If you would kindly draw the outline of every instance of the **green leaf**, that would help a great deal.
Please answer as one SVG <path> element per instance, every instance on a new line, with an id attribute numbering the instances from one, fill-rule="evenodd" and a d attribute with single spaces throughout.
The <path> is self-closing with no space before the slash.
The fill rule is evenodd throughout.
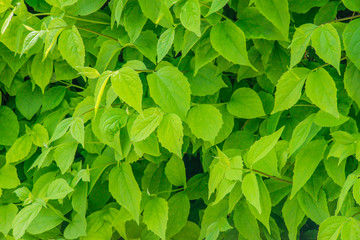
<path id="1" fill-rule="evenodd" d="M 62 174 L 63 174 L 68 171 L 68 170 L 71 166 L 74 160 L 74 159 L 78 144 L 77 142 L 67 142 L 69 143 L 64 143 L 60 145 L 57 146 L 54 153 L 54 159 L 60 169 Z"/>
<path id="2" fill-rule="evenodd" d="M 72 118 L 67 118 L 63 120 L 56 126 L 56 127 L 50 140 L 50 142 L 52 142 L 60 138 L 65 135 L 68 130 L 70 127 L 73 120 Z"/>
<path id="3" fill-rule="evenodd" d="M 143 221 L 147 226 L 149 230 L 150 230 L 163 239 L 165 239 L 166 235 L 167 224 L 168 218 L 168 213 L 169 209 L 168 206 L 168 202 L 162 198 L 153 198 L 148 201 L 145 206 L 143 215 L 144 215 Z"/>
<path id="4" fill-rule="evenodd" d="M 254 0 L 256 7 L 260 12 L 262 14 L 280 30 L 285 40 L 289 39 L 288 38 L 290 19 L 290 15 L 288 7 L 288 1 L 286 0 Z"/>
<path id="5" fill-rule="evenodd" d="M 155 64 L 156 63 L 157 45 L 158 40 L 156 35 L 154 32 L 150 31 L 143 31 L 134 43 L 135 47 L 146 57 Z"/>
<path id="6" fill-rule="evenodd" d="M 318 132 L 321 128 L 315 124 L 314 123 L 315 115 L 311 114 L 301 122 L 297 125 L 293 131 L 289 144 L 289 154 L 292 155 L 297 150 L 305 143 L 306 143 L 312 139 Z"/>
<path id="7" fill-rule="evenodd" d="M 306 49 L 309 44 L 311 38 L 314 31 L 317 27 L 316 25 L 308 23 L 309 24 L 304 24 L 297 28 L 294 34 L 291 45 L 291 61 L 290 66 L 291 68 L 298 64 L 304 56 Z"/>
<path id="8" fill-rule="evenodd" d="M 251 119 L 254 118 L 260 117 L 265 115 L 265 114 L 262 103 L 260 98 L 255 91 L 249 88 L 240 88 L 233 92 L 233 93 L 229 102 L 227 105 L 227 108 L 230 113 L 239 118 Z"/>
<path id="9" fill-rule="evenodd" d="M 77 213 L 73 216 L 72 220 L 66 228 L 65 227 L 64 233 L 64 237 L 68 239 L 76 239 L 80 237 L 84 237 L 87 235 L 86 230 L 87 225 L 86 218 Z"/>
<path id="10" fill-rule="evenodd" d="M 85 62 L 85 50 L 82 38 L 75 25 L 70 29 L 67 29 L 62 32 L 59 38 L 58 47 L 61 54 L 63 58 L 67 61 L 70 66 L 74 68 L 79 67 L 77 66 L 83 67 Z"/>
<path id="11" fill-rule="evenodd" d="M 342 216 L 332 216 L 321 223 L 319 228 L 318 239 L 321 240 L 336 240 L 340 234 L 343 227 L 347 219 L 346 217 Z"/>
<path id="12" fill-rule="evenodd" d="M 351 188 L 359 177 L 360 176 L 359 171 L 354 171 L 354 172 L 348 175 L 345 182 L 342 187 L 337 203 L 337 206 L 335 211 L 335 215 L 337 215 L 340 211 L 346 197 Z"/>
<path id="13" fill-rule="evenodd" d="M 31 49 L 31 48 L 35 46 L 35 45 L 38 41 L 45 33 L 46 32 L 42 30 L 40 31 L 33 31 L 29 33 L 26 37 L 24 41 L 23 46 L 21 53 L 21 55 Z"/>
<path id="14" fill-rule="evenodd" d="M 247 202 L 243 200 L 238 204 L 236 206 L 234 212 L 234 223 L 241 236 L 245 237 L 247 239 L 261 240 L 260 234 L 259 227 L 255 217 L 254 217 L 249 209 Z"/>
<path id="15" fill-rule="evenodd" d="M 46 91 L 43 97 L 42 103 L 42 107 L 41 111 L 43 112 L 54 109 L 56 107 L 61 103 L 64 97 L 66 92 L 66 88 L 61 86 L 51 87 L 48 91 Z"/>
<path id="16" fill-rule="evenodd" d="M 165 173 L 169 181 L 175 186 L 181 186 L 186 185 L 186 179 L 185 166 L 183 160 L 175 155 L 173 155 L 170 159 L 166 165 L 165 169 Z"/>
<path id="17" fill-rule="evenodd" d="M 16 140 L 15 142 L 7 152 L 6 155 L 6 159 L 7 163 L 10 163 L 17 162 L 25 158 L 29 153 L 32 146 L 32 140 L 30 135 L 26 134 Z"/>
<path id="18" fill-rule="evenodd" d="M 5 236 L 8 235 L 8 234 L 12 227 L 12 222 L 14 219 L 18 211 L 18 209 L 15 204 L 10 203 L 10 204 L 0 206 L 0 232 L 4 234 Z"/>
<path id="19" fill-rule="evenodd" d="M 347 25 L 343 33 L 343 37 L 344 47 L 346 51 L 347 56 L 355 66 L 359 69 L 360 67 L 360 62 L 359 51 L 357 48 L 358 43 L 359 45 L 360 39 L 360 30 L 359 32 L 360 23 L 359 19 L 355 19 L 357 20 L 352 21 L 348 24 Z"/>
<path id="20" fill-rule="evenodd" d="M 42 208 L 38 215 L 34 219 L 29 226 L 26 231 L 31 234 L 40 234 L 51 230 L 63 222 L 62 214 L 49 208 Z"/>
<path id="21" fill-rule="evenodd" d="M 134 177 L 132 169 L 130 164 L 122 164 L 112 169 L 109 176 L 109 190 L 111 194 L 116 200 L 119 204 L 129 211 L 134 218 L 136 222 L 139 222 L 141 196 L 141 192 L 137 183 Z M 160 222 L 164 219 L 159 219 Z"/>
<path id="22" fill-rule="evenodd" d="M 176 234 L 186 225 L 190 210 L 190 202 L 188 198 L 188 197 L 184 191 L 177 193 L 171 197 L 168 201 L 168 219 L 166 231 L 166 237 L 169 238 L 173 237 Z"/>
<path id="23" fill-rule="evenodd" d="M 138 1 L 129 1 L 125 0 L 125 2 L 127 1 L 125 8 L 123 12 L 123 24 L 130 38 L 131 42 L 134 42 L 139 36 L 144 26 L 147 21 L 147 17 L 145 16 L 141 10 L 140 6 Z M 115 16 L 118 16 L 120 12 L 119 11 L 117 7 L 115 10 Z M 120 6 L 121 4 L 124 0 L 119 0 L 117 6 Z M 116 22 L 120 23 L 119 21 Z"/>
<path id="24" fill-rule="evenodd" d="M 71 122 L 70 129 L 71 136 L 84 147 L 85 130 L 84 126 L 84 122 L 82 118 L 78 117 Z"/>
<path id="25" fill-rule="evenodd" d="M 56 179 L 55 181 L 51 182 L 48 188 L 46 196 L 47 199 L 64 199 L 69 193 L 73 192 L 74 188 L 73 190 L 64 179 L 60 178 L 61 179 Z"/>
<path id="26" fill-rule="evenodd" d="M 184 120 L 190 107 L 190 86 L 188 82 L 186 77 L 176 68 L 171 66 L 165 66 L 160 69 L 156 72 L 147 76 L 147 78 L 150 90 L 150 95 L 159 106 L 165 111 L 169 113 L 173 113 L 177 114 L 180 118 Z"/>
<path id="27" fill-rule="evenodd" d="M 327 145 L 324 140 L 314 140 L 305 145 L 299 152 L 296 156 L 295 163 L 293 180 L 293 184 L 290 198 L 293 198 L 297 192 L 301 189 L 310 178 L 318 165 L 322 161 L 324 152 Z"/>
<path id="28" fill-rule="evenodd" d="M 33 134 L 31 135 L 32 139 L 32 142 L 36 145 L 40 147 L 47 147 L 48 141 L 49 143 L 49 138 L 47 129 L 43 126 L 39 124 L 35 124 L 33 127 Z"/>
<path id="29" fill-rule="evenodd" d="M 189 112 L 187 118 L 187 122 L 190 128 L 192 133 L 198 138 L 200 138 L 206 141 L 210 141 L 210 142 L 214 141 L 220 130 L 223 123 L 221 114 L 219 110 L 213 106 L 209 105 L 203 105 L 198 105 L 192 108 Z"/>
<path id="30" fill-rule="evenodd" d="M 163 118 L 158 127 L 157 134 L 159 141 L 162 145 L 164 147 L 170 151 L 171 152 L 176 154 L 177 156 L 182 157 L 182 153 L 183 135 L 184 137 L 182 122 L 180 118 L 176 114 L 170 113 L 171 114 L 166 114 Z"/>
<path id="31" fill-rule="evenodd" d="M 247 7 L 237 16 L 238 20 L 236 24 L 244 33 L 247 39 L 256 39 L 277 40 L 283 40 L 284 38 L 281 32 L 266 18 L 259 12 L 257 8 L 253 7 Z"/>
<path id="32" fill-rule="evenodd" d="M 201 36 L 200 25 L 200 16 L 201 14 L 200 9 L 200 5 L 199 0 L 187 0 L 186 2 L 181 9 L 180 18 L 181 24 L 188 30 L 193 32 L 199 37 Z"/>
<path id="33" fill-rule="evenodd" d="M 329 113 L 338 119 L 340 117 L 337 106 L 337 91 L 335 83 L 333 79 L 325 69 L 321 68 L 317 70 L 310 73 L 307 78 L 306 85 L 306 94 L 314 104 L 324 111 Z"/>
<path id="34" fill-rule="evenodd" d="M 11 0 L 4 0 L 0 2 L 0 13 L 2 13 L 9 9 L 11 6 Z M 7 235 L 6 233 L 5 235 Z"/>
<path id="35" fill-rule="evenodd" d="M 346 69 L 344 77 L 344 85 L 347 92 L 351 98 L 355 101 L 358 106 L 360 106 L 360 82 L 356 80 L 360 77 L 360 71 L 353 63 L 349 62 L 346 68 Z"/>
<path id="36" fill-rule="evenodd" d="M 94 68 L 90 67 L 76 67 L 76 70 L 80 72 L 78 73 L 88 78 L 92 79 L 100 77 L 100 75 L 98 71 Z"/>
<path id="37" fill-rule="evenodd" d="M 329 22 L 333 21 L 336 17 L 337 13 L 337 9 L 339 4 L 338 2 L 330 2 L 321 7 L 315 16 L 314 20 L 314 24 L 319 25 Z"/>
<path id="38" fill-rule="evenodd" d="M 330 217 L 329 211 L 328 209 L 327 200 L 325 192 L 321 189 L 319 193 L 317 201 L 309 194 L 304 190 L 300 190 L 296 196 L 297 200 L 303 211 L 306 215 L 308 217 L 317 224 L 321 224 L 324 220 Z"/>
<path id="39" fill-rule="evenodd" d="M 346 8 L 351 9 L 349 10 L 354 11 L 356 12 L 360 11 L 360 1 L 358 0 L 344 0 L 342 1 Z"/>
<path id="40" fill-rule="evenodd" d="M 340 116 L 341 117 L 337 118 L 329 113 L 322 110 L 321 110 L 316 113 L 314 121 L 315 124 L 322 127 L 333 127 L 341 125 L 349 120 L 349 117 L 347 117 L 341 114 L 339 114 Z"/>
<path id="41" fill-rule="evenodd" d="M 341 48 L 341 44 L 339 36 L 337 30 L 330 24 L 329 23 L 320 26 L 316 29 L 315 29 L 311 37 L 312 45 L 315 50 L 317 55 L 326 62 L 330 64 L 336 68 L 340 75 L 340 68 Z"/>
<path id="42" fill-rule="evenodd" d="M 20 180 L 18 177 L 17 171 L 16 167 L 10 164 L 8 164 L 0 168 L 0 188 L 7 189 L 11 189 L 16 187 L 20 184 Z"/>
<path id="43" fill-rule="evenodd" d="M 260 192 L 259 187 L 256 176 L 256 175 L 252 172 L 245 176 L 242 183 L 242 187 L 243 193 L 246 199 L 250 204 L 254 206 L 259 213 L 260 215 L 262 212 L 262 208 L 260 200 Z"/>
<path id="44" fill-rule="evenodd" d="M 307 76 L 310 72 L 307 68 L 294 68 L 284 73 L 277 83 L 275 97 L 275 102 L 273 112 L 274 113 L 288 109 L 295 105 L 300 98 L 302 93 L 302 89 L 304 85 L 305 80 Z"/>
<path id="45" fill-rule="evenodd" d="M 287 199 L 282 209 L 282 213 L 285 223 L 286 226 L 288 230 L 289 239 L 292 240 L 296 240 L 297 238 L 298 227 L 301 223 L 305 215 L 301 208 L 296 199 Z"/>
<path id="46" fill-rule="evenodd" d="M 25 207 L 17 214 L 12 223 L 13 233 L 14 238 L 17 239 L 21 238 L 25 233 L 26 230 L 31 223 L 36 217 L 42 209 L 42 205 L 36 202 Z"/>
<path id="47" fill-rule="evenodd" d="M 33 92 L 32 88 L 31 83 L 30 81 L 25 81 L 22 85 L 17 91 L 16 97 L 15 100 L 17 109 L 18 109 L 23 116 L 29 120 L 38 112 L 42 103 L 42 96 L 41 92 L 39 88 L 35 88 Z"/>
<path id="48" fill-rule="evenodd" d="M 206 16 L 208 16 L 213 13 L 216 12 L 221 9 L 227 4 L 229 0 L 213 0 L 211 4 L 211 6 Z"/>
<path id="49" fill-rule="evenodd" d="M 137 72 L 132 69 L 128 67 L 124 67 L 117 71 L 111 76 L 111 80 L 112 86 L 116 94 L 124 101 L 133 108 L 140 113 L 142 113 L 142 103 L 143 87 L 141 81 Z"/>
<path id="50" fill-rule="evenodd" d="M 353 187 L 352 192 L 355 200 L 359 205 L 360 199 L 360 179 L 357 179 L 354 184 Z"/>
<path id="51" fill-rule="evenodd" d="M 147 138 L 150 134 L 154 132 L 161 122 L 163 118 L 163 114 L 160 109 L 156 108 L 151 108 L 144 110 L 143 115 L 144 116 L 138 115 L 133 124 L 131 128 L 130 134 L 132 141 L 136 142 L 141 141 Z"/>
<path id="52" fill-rule="evenodd" d="M 188 78 L 190 85 L 191 90 L 191 94 L 195 96 L 201 96 L 212 95 L 219 91 L 222 88 L 227 87 L 227 86 L 224 82 L 221 76 L 216 73 L 216 68 L 213 64 L 208 64 L 203 67 L 198 71 L 196 75 L 193 75 L 193 72 L 189 72 L 189 74 L 185 74 Z"/>
<path id="53" fill-rule="evenodd" d="M 109 108 L 102 113 L 99 124 L 99 129 L 102 137 L 107 141 L 113 141 L 115 136 L 119 132 L 121 128 L 125 126 L 127 122 L 128 116 L 125 110 L 117 108 Z"/>
<path id="54" fill-rule="evenodd" d="M 246 49 L 246 41 L 245 36 L 242 30 L 230 21 L 228 20 L 219 23 L 212 28 L 210 33 L 210 37 L 211 43 L 214 49 L 221 55 L 228 60 L 236 64 L 248 66 L 254 68 L 248 59 L 248 55 Z"/>
<path id="55" fill-rule="evenodd" d="M 157 61 L 158 63 L 162 61 L 162 60 L 170 50 L 174 40 L 175 34 L 175 28 L 170 28 L 168 29 L 162 33 L 158 41 L 157 46 L 157 53 L 158 59 Z"/>
<path id="56" fill-rule="evenodd" d="M 43 62 L 42 59 L 42 54 L 41 52 L 37 54 L 34 56 L 31 67 L 31 72 L 32 78 L 36 84 L 40 87 L 43 93 L 44 93 L 46 87 L 50 82 L 53 72 L 53 60 L 46 58 Z"/>
<path id="57" fill-rule="evenodd" d="M 251 146 L 247 155 L 247 161 L 250 166 L 250 167 L 255 163 L 263 158 L 274 148 L 280 137 L 284 129 L 284 127 L 282 127 L 271 135 L 265 136 L 261 138 L 257 141 Z"/>
<path id="58" fill-rule="evenodd" d="M 359 221 L 354 218 L 351 218 L 349 221 L 345 222 L 342 228 L 341 233 L 341 239 L 346 240 L 355 240 L 359 238 L 360 236 L 360 226 Z"/>
<path id="59" fill-rule="evenodd" d="M 54 47 L 59 36 L 65 29 L 67 26 L 67 24 L 63 19 L 59 18 L 53 18 L 50 22 L 48 26 L 48 30 L 46 34 L 45 39 L 44 50 L 43 59 L 47 58 L 48 55 Z"/>
<path id="60" fill-rule="evenodd" d="M 0 109 L 0 133 L 1 131 L 0 138 L 0 145 L 11 146 L 16 140 L 19 133 L 19 124 L 17 118 L 17 117 L 11 109 L 6 106 L 1 106 Z"/>
<path id="61" fill-rule="evenodd" d="M 265 226 L 269 233 L 270 231 L 270 224 L 269 220 L 270 220 L 271 207 L 272 205 L 270 195 L 265 184 L 262 179 L 259 175 L 256 175 L 259 188 L 260 197 L 261 213 L 255 208 L 251 205 L 249 205 L 249 207 L 253 215 Z"/>

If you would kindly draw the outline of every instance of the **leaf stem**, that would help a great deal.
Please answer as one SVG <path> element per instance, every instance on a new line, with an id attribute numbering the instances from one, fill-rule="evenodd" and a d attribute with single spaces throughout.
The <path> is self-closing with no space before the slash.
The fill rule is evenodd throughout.
<path id="1" fill-rule="evenodd" d="M 328 23 L 340 22 L 343 21 L 352 20 L 360 17 L 360 13 L 359 15 L 353 15 L 350 17 L 348 17 L 337 19 L 327 22 Z"/>
<path id="2" fill-rule="evenodd" d="M 272 179 L 280 181 L 286 183 L 291 184 L 294 182 L 284 179 L 274 176 L 268 174 L 261 171 L 255 169 L 243 168 L 230 168 L 236 170 L 241 170 L 252 171 L 260 174 Z"/>
<path id="3" fill-rule="evenodd" d="M 117 41 L 118 43 L 118 40 L 117 39 L 112 37 L 98 32 L 85 28 L 77 26 L 76 27 L 80 30 L 81 30 L 92 33 L 96 35 L 101 36 L 107 38 L 111 40 Z"/>
<path id="4" fill-rule="evenodd" d="M 69 15 L 64 15 L 64 17 L 72 19 L 79 21 L 87 22 L 96 24 L 109 25 L 111 24 L 107 22 L 98 21 L 89 19 L 85 19 L 76 17 Z M 36 14 L 32 14 L 29 16 L 49 16 L 53 13 L 34 13 Z"/>
<path id="5" fill-rule="evenodd" d="M 46 206 L 50 208 L 48 209 L 50 209 L 62 219 L 63 219 L 63 221 L 69 222 L 70 224 L 71 220 L 67 218 L 62 214 L 61 213 L 60 211 L 54 208 L 51 204 L 47 203 L 46 205 L 48 205 Z"/>

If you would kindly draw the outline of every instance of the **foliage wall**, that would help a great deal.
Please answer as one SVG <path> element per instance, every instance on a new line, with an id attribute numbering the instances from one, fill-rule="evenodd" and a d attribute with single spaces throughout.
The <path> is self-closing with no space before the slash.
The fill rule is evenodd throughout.
<path id="1" fill-rule="evenodd" d="M 256 239 L 360 239 L 360 185 L 358 163 L 360 156 L 359 114 L 360 96 L 360 0 L 110 0 L 0 0 L 0 239 L 142 239 L 147 240 Z"/>

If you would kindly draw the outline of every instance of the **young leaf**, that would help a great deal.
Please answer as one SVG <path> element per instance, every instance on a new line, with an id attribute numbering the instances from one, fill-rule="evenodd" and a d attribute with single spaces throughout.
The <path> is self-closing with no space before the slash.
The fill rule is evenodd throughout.
<path id="1" fill-rule="evenodd" d="M 49 140 L 48 132 L 46 128 L 39 124 L 35 124 L 32 131 L 33 131 L 33 134 L 31 135 L 32 139 L 32 142 L 36 145 L 40 147 L 47 147 Z"/>
<path id="2" fill-rule="evenodd" d="M 156 72 L 147 76 L 147 78 L 150 90 L 150 95 L 154 100 L 163 110 L 169 113 L 173 113 L 177 114 L 180 118 L 184 120 L 190 107 L 190 86 L 188 82 L 186 77 L 176 68 L 171 66 L 165 66 L 160 69 Z"/>
<path id="3" fill-rule="evenodd" d="M 352 21 L 348 24 L 347 25 L 343 33 L 343 37 L 344 47 L 346 51 L 346 55 L 357 68 L 358 69 L 360 69 L 360 60 L 359 53 L 360 53 L 357 47 L 360 41 L 359 29 L 360 25 L 360 19 L 355 19 L 357 20 Z M 358 3 L 358 4 L 360 8 L 360 3 Z"/>
<path id="4" fill-rule="evenodd" d="M 317 27 L 316 25 L 308 23 L 309 24 L 304 24 L 297 28 L 294 34 L 291 45 L 290 44 L 291 50 L 291 61 L 290 66 L 291 68 L 298 64 L 304 56 L 304 54 L 309 43 L 313 32 Z"/>
<path id="5" fill-rule="evenodd" d="M 307 76 L 310 72 L 307 68 L 294 68 L 283 74 L 277 83 L 275 97 L 275 105 L 272 113 L 276 113 L 276 112 L 285 110 L 291 108 L 300 99 L 305 80 Z"/>
<path id="6" fill-rule="evenodd" d="M 206 141 L 214 141 L 220 130 L 223 123 L 221 114 L 219 110 L 213 106 L 209 105 L 198 105 L 190 109 L 187 118 L 187 122 L 190 128 L 192 133 L 198 138 L 200 138 Z"/>
<path id="7" fill-rule="evenodd" d="M 132 141 L 137 142 L 141 141 L 145 139 L 153 132 L 154 132 L 161 122 L 163 117 L 163 113 L 157 108 L 151 108 L 144 110 L 143 115 L 143 116 L 139 115 L 135 120 L 131 128 L 130 134 Z"/>
<path id="8" fill-rule="evenodd" d="M 26 230 L 31 223 L 36 217 L 42 209 L 42 205 L 36 202 L 32 203 L 32 204 L 25 207 L 17 214 L 12 223 L 13 233 L 14 238 L 17 239 L 21 238 L 25 233 Z"/>
<path id="9" fill-rule="evenodd" d="M 10 203 L 10 204 L 0 206 L 0 232 L 4 234 L 5 236 L 8 235 L 8 234 L 12 227 L 12 222 L 14 219 L 18 211 L 18 209 L 15 204 Z"/>
<path id="10" fill-rule="evenodd" d="M 170 28 L 161 34 L 161 35 L 158 41 L 157 46 L 157 54 L 158 58 L 157 61 L 158 63 L 162 61 L 162 60 L 170 50 L 174 40 L 175 34 L 175 30 L 174 28 Z"/>
<path id="11" fill-rule="evenodd" d="M 17 170 L 15 166 L 10 164 L 8 164 L 0 168 L 0 188 L 7 189 L 11 189 L 16 187 L 20 184 L 20 180 L 18 177 Z"/>
<path id="12" fill-rule="evenodd" d="M 245 36 L 242 30 L 229 20 L 219 23 L 212 28 L 210 33 L 210 37 L 211 43 L 215 50 L 221 55 L 228 60 L 236 64 L 248 66 L 254 69 L 248 58 L 246 47 L 246 41 Z"/>
<path id="13" fill-rule="evenodd" d="M 85 62 L 85 50 L 82 38 L 78 30 L 74 24 L 71 29 L 67 29 L 62 32 L 59 38 L 58 47 L 60 52 L 62 56 L 68 63 L 68 64 L 74 68 L 78 66 L 83 67 Z"/>
<path id="14" fill-rule="evenodd" d="M 341 232 L 342 228 L 346 222 L 347 218 L 343 216 L 332 216 L 321 223 L 319 228 L 318 239 L 320 240 L 337 239 Z"/>
<path id="15" fill-rule="evenodd" d="M 336 68 L 340 75 L 340 67 L 341 49 L 341 45 L 339 36 L 337 31 L 332 25 L 328 23 L 329 24 L 322 25 L 315 29 L 311 37 L 312 44 L 318 56 L 326 62 L 330 64 Z"/>
<path id="16" fill-rule="evenodd" d="M 317 70 L 310 73 L 307 78 L 306 85 L 306 94 L 314 104 L 318 106 L 321 109 L 337 118 L 340 116 L 338 111 L 337 102 L 337 91 L 335 83 L 333 79 L 325 69 L 321 68 Z"/>
<path id="17" fill-rule="evenodd" d="M 229 102 L 227 105 L 227 108 L 230 113 L 239 118 L 243 118 L 248 119 L 256 118 L 265 115 L 262 103 L 260 98 L 255 91 L 249 88 L 239 88 L 233 93 Z"/>
<path id="18" fill-rule="evenodd" d="M 143 215 L 144 215 L 143 221 L 147 226 L 149 230 L 150 230 L 163 239 L 165 239 L 166 235 L 167 224 L 168 218 L 168 202 L 162 198 L 153 198 L 148 201 L 145 206 Z"/>
<path id="19" fill-rule="evenodd" d="M 169 238 L 173 237 L 176 234 L 186 225 L 190 210 L 190 202 L 188 198 L 188 197 L 184 191 L 177 193 L 171 197 L 168 201 L 168 219 L 166 231 L 166 237 Z"/>
<path id="20" fill-rule="evenodd" d="M 260 192 L 259 187 L 256 176 L 256 175 L 252 172 L 245 176 L 243 180 L 242 187 L 243 193 L 246 199 L 250 204 L 254 206 L 259 213 L 260 214 L 262 214 L 262 208 L 260 200 Z"/>
<path id="21" fill-rule="evenodd" d="M 234 212 L 234 222 L 236 229 L 239 231 L 240 235 L 241 235 L 247 239 L 261 240 L 259 228 L 258 224 L 255 217 L 254 217 L 249 209 L 247 202 L 245 200 L 241 200 L 236 206 Z"/>
<path id="22" fill-rule="evenodd" d="M 356 12 L 360 11 L 360 2 L 357 0 L 343 0 L 343 4 L 344 4 L 346 8 L 350 9 L 352 11 L 356 11 Z"/>
<path id="23" fill-rule="evenodd" d="M 290 15 L 288 7 L 288 1 L 286 0 L 254 0 L 256 7 L 259 11 L 262 14 L 280 30 L 285 40 L 289 39 L 288 38 L 290 19 Z"/>
<path id="24" fill-rule="evenodd" d="M 180 20 L 183 26 L 190 31 L 194 32 L 199 38 L 201 36 L 200 25 L 200 13 L 201 15 L 200 9 L 200 5 L 199 0 L 187 0 L 186 2 L 181 9 L 180 18 Z"/>
<path id="25" fill-rule="evenodd" d="M 160 123 L 159 128 L 158 126 L 157 134 L 159 141 L 162 145 L 164 147 L 181 158 L 182 156 L 183 132 L 183 128 L 181 119 L 175 114 L 170 113 L 165 115 Z"/>
<path id="26" fill-rule="evenodd" d="M 83 119 L 79 117 L 76 117 L 72 122 L 70 128 L 70 132 L 73 138 L 78 142 L 84 147 L 85 132 L 84 123 Z"/>
<path id="27" fill-rule="evenodd" d="M 46 32 L 42 30 L 40 31 L 33 31 L 29 33 L 26 37 L 24 41 L 22 50 L 21 55 L 26 52 L 34 46 L 38 41 L 45 33 Z"/>
<path id="28" fill-rule="evenodd" d="M 17 118 L 17 117 L 14 113 L 9 107 L 5 106 L 1 106 L 0 109 L 0 133 L 1 131 L 0 138 L 0 145 L 11 146 L 16 140 L 19 133 L 19 124 Z"/>
<path id="29" fill-rule="evenodd" d="M 56 127 L 52 136 L 50 140 L 50 142 L 52 142 L 60 138 L 65 135 L 68 130 L 69 129 L 71 124 L 73 120 L 72 118 L 67 118 L 63 120 L 56 126 Z"/>
<path id="30" fill-rule="evenodd" d="M 300 190 L 296 196 L 296 198 L 303 211 L 306 215 L 308 217 L 317 224 L 321 224 L 324 220 L 330 217 L 330 214 L 328 209 L 327 200 L 325 192 L 321 189 L 320 191 L 317 199 L 315 199 L 309 194 L 304 190 L 302 190 L 304 189 Z"/>
<path id="31" fill-rule="evenodd" d="M 73 192 L 74 188 L 73 190 L 64 179 L 60 178 L 61 179 L 56 179 L 55 181 L 51 182 L 48 188 L 46 196 L 47 199 L 64 199 L 69 193 Z"/>
<path id="32" fill-rule="evenodd" d="M 138 185 L 133 174 L 132 168 L 131 168 L 130 164 L 122 164 L 112 169 L 109 176 L 109 190 L 111 194 L 116 200 L 119 204 L 129 211 L 134 218 L 136 222 L 139 222 L 140 211 L 141 193 Z M 163 219 L 159 219 L 159 221 L 163 221 Z"/>
<path id="33" fill-rule="evenodd" d="M 166 165 L 165 169 L 165 173 L 169 181 L 175 186 L 181 186 L 186 185 L 186 178 L 185 167 L 184 163 L 182 159 L 174 155 L 170 158 L 170 159 Z"/>
<path id="34" fill-rule="evenodd" d="M 337 206 L 335 211 L 335 215 L 337 215 L 340 211 L 343 204 L 346 196 L 350 190 L 352 186 L 353 186 L 360 175 L 358 170 L 355 171 L 347 176 L 346 180 L 342 187 L 339 198 L 338 197 Z"/>
<path id="35" fill-rule="evenodd" d="M 26 134 L 16 140 L 15 142 L 7 152 L 6 155 L 6 159 L 7 163 L 11 163 L 19 161 L 25 158 L 29 153 L 32 146 L 32 140 L 30 135 Z"/>
<path id="36" fill-rule="evenodd" d="M 124 101 L 129 105 L 134 108 L 137 112 L 142 113 L 142 103 L 143 87 L 141 81 L 137 72 L 132 69 L 128 67 L 124 67 L 117 71 L 111 76 L 111 80 L 112 86 L 116 94 Z"/>
<path id="37" fill-rule="evenodd" d="M 284 129 L 284 127 L 282 127 L 271 135 L 265 136 L 261 138 L 257 141 L 251 146 L 247 155 L 247 163 L 248 163 L 250 167 L 255 163 L 263 158 L 274 148 L 280 137 Z"/>
<path id="38" fill-rule="evenodd" d="M 297 238 L 298 227 L 301 223 L 305 215 L 296 199 L 287 199 L 282 209 L 282 213 L 286 227 L 287 227 L 289 234 L 289 239 L 292 240 L 296 240 Z"/>
<path id="39" fill-rule="evenodd" d="M 349 62 L 346 68 L 344 78 L 344 86 L 347 92 L 351 98 L 355 101 L 358 106 L 360 106 L 360 82 L 356 80 L 359 79 L 360 75 L 360 71 L 353 63 Z"/>
<path id="40" fill-rule="evenodd" d="M 214 0 L 213 2 L 212 0 L 211 6 L 206 16 L 208 16 L 213 13 L 216 12 L 221 9 L 226 5 L 229 0 Z"/>
<path id="41" fill-rule="evenodd" d="M 54 159 L 60 169 L 62 174 L 64 174 L 71 166 L 74 160 L 78 144 L 77 142 L 67 142 L 69 143 L 64 143 L 56 147 L 54 154 Z"/>
<path id="42" fill-rule="evenodd" d="M 293 185 L 290 198 L 293 198 L 298 191 L 302 188 L 309 179 L 322 159 L 325 149 L 327 145 L 324 140 L 315 140 L 310 142 L 302 148 L 296 156 L 295 163 L 293 181 Z"/>

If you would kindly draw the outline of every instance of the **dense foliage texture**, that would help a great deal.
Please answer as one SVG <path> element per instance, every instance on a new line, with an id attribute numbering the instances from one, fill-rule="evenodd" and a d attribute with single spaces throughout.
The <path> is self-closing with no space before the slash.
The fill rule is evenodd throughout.
<path id="1" fill-rule="evenodd" d="M 360 170 L 357 165 L 360 158 L 360 27 L 360 0 L 77 0 L 0 0 L 0 239 L 77 239 L 86 240 L 135 239 L 150 240 L 281 239 L 360 240 Z"/>

